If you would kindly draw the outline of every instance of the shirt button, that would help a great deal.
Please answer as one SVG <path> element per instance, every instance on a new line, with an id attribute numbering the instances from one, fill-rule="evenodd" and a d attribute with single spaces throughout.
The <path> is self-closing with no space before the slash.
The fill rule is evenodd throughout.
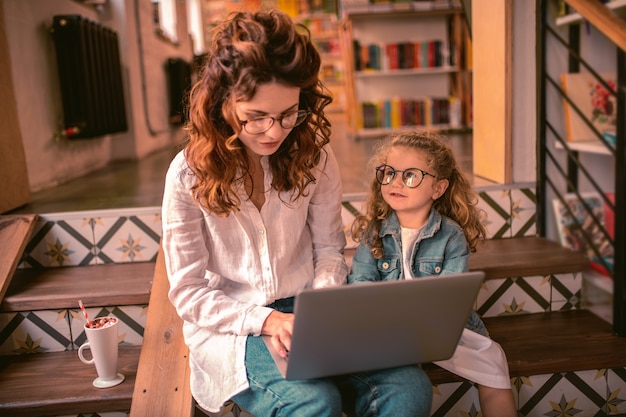
<path id="1" fill-rule="evenodd" d="M 441 271 L 441 267 L 437 266 L 436 268 L 435 266 L 435 271 L 436 273 L 440 273 Z"/>
<path id="2" fill-rule="evenodd" d="M 384 269 L 388 269 L 389 268 L 389 264 L 388 262 L 384 262 L 382 265 L 382 266 Z"/>
<path id="3" fill-rule="evenodd" d="M 262 229 L 260 229 L 259 232 L 260 235 L 262 235 L 266 232 Z"/>

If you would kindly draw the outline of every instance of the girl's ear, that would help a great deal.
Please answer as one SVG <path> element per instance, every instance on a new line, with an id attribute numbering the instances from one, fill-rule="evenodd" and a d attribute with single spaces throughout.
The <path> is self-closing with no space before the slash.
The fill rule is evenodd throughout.
<path id="1" fill-rule="evenodd" d="M 447 189 L 449 185 L 449 180 L 447 179 L 440 179 L 442 180 L 437 180 L 434 186 L 434 192 L 432 197 L 434 201 L 435 200 L 439 199 L 445 192 Z"/>

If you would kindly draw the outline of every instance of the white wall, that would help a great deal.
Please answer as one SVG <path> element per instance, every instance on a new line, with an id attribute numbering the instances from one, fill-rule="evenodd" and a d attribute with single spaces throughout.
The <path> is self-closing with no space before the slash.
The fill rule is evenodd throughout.
<path id="1" fill-rule="evenodd" d="M 513 183 L 536 182 L 536 143 L 537 139 L 536 94 L 537 89 L 536 84 L 536 2 L 525 0 L 515 0 L 513 4 L 513 64 L 512 147 Z"/>
<path id="2" fill-rule="evenodd" d="M 180 45 L 176 46 L 157 37 L 152 19 L 152 3 L 144 0 L 110 0 L 99 10 L 72 0 L 4 0 L 4 25 L 8 42 L 18 115 L 25 151 L 31 191 L 37 191 L 71 179 L 83 176 L 117 159 L 135 159 L 180 142 L 184 136 L 181 128 L 173 128 L 168 124 L 169 104 L 164 64 L 168 57 L 180 57 L 190 62 L 192 56 L 190 39 L 187 33 L 185 3 L 178 0 L 178 29 Z M 58 135 L 63 126 L 61 98 L 53 42 L 49 32 L 53 17 L 58 14 L 79 14 L 117 31 L 120 42 L 120 48 L 129 132 L 90 139 L 69 140 Z M 143 59 L 145 74 L 139 68 Z M 142 54 L 139 48 L 139 38 L 143 47 Z"/>

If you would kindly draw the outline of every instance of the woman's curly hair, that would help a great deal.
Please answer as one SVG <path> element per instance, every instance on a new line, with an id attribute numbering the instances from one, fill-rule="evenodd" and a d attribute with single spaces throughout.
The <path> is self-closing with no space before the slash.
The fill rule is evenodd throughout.
<path id="1" fill-rule="evenodd" d="M 403 132 L 391 136 L 377 144 L 375 153 L 370 162 L 370 172 L 375 172 L 375 167 L 386 163 L 387 155 L 392 147 L 404 147 L 422 152 L 428 164 L 427 170 L 435 176 L 437 180 L 447 179 L 449 183 L 447 190 L 440 198 L 434 201 L 433 206 L 439 213 L 452 219 L 463 229 L 469 249 L 474 253 L 478 241 L 485 238 L 486 232 L 481 222 L 482 211 L 477 208 L 478 197 L 465 176 L 460 172 L 452 150 L 445 142 L 444 137 L 428 132 Z M 366 204 L 366 213 L 357 217 L 354 222 L 351 230 L 353 239 L 358 242 L 364 240 L 375 258 L 381 258 L 383 254 L 383 247 L 380 233 L 382 221 L 386 219 L 393 213 L 393 209 L 386 203 L 381 192 L 381 186 L 374 177 L 371 182 L 369 197 Z"/>
<path id="2" fill-rule="evenodd" d="M 319 79 L 321 59 L 310 38 L 310 33 L 306 27 L 296 24 L 284 13 L 275 10 L 268 12 L 239 12 L 231 14 L 213 33 L 213 39 L 202 68 L 199 81 L 193 86 L 189 98 L 189 120 L 186 126 L 189 136 L 184 153 L 190 168 L 197 180 L 191 191 L 197 202 L 214 214 L 224 216 L 239 208 L 241 202 L 234 190 L 249 174 L 249 164 L 245 149 L 238 138 L 242 127 L 234 108 L 235 102 L 252 100 L 259 85 L 272 82 L 300 88 L 299 108 L 311 111 L 307 120 L 293 129 L 277 151 L 268 158 L 273 175 L 272 187 L 279 192 L 291 191 L 291 202 L 306 194 L 306 186 L 315 179 L 313 171 L 319 162 L 323 146 L 329 142 L 330 123 L 324 114 L 324 108 L 333 100 Z"/>

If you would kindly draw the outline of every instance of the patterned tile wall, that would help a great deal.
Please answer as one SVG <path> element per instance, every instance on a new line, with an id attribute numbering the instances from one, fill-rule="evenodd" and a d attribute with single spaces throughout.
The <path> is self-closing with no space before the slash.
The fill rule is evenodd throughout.
<path id="1" fill-rule="evenodd" d="M 20 268 L 35 267 L 56 267 L 73 265 L 77 266 L 99 264 L 155 261 L 158 251 L 161 234 L 161 208 L 157 206 L 133 209 L 122 209 L 46 214 L 40 216 L 22 258 Z"/>
<path id="2" fill-rule="evenodd" d="M 87 340 L 83 329 L 84 321 L 82 313 L 79 309 L 62 309 L 60 310 L 48 310 L 0 313 L 0 355 L 12 355 L 17 354 L 40 353 L 77 350 L 80 345 Z M 125 306 L 86 308 L 90 317 L 115 316 L 120 320 L 119 333 L 119 341 L 121 345 L 131 345 L 138 346 L 142 344 L 147 314 L 147 306 Z"/>
<path id="3" fill-rule="evenodd" d="M 161 233 L 161 218 L 160 207 L 156 206 L 129 210 L 122 209 L 48 214 L 41 214 L 24 254 L 20 267 L 56 267 L 61 266 L 153 261 L 157 255 Z M 488 238 L 498 238 L 535 235 L 535 205 L 536 201 L 534 188 L 529 185 L 514 186 L 493 186 L 476 189 L 479 194 L 479 206 L 485 213 L 484 223 L 488 231 Z M 342 211 L 345 232 L 349 247 L 356 246 L 350 236 L 350 228 L 355 217 L 364 210 L 364 194 L 347 194 L 344 199 Z"/>

